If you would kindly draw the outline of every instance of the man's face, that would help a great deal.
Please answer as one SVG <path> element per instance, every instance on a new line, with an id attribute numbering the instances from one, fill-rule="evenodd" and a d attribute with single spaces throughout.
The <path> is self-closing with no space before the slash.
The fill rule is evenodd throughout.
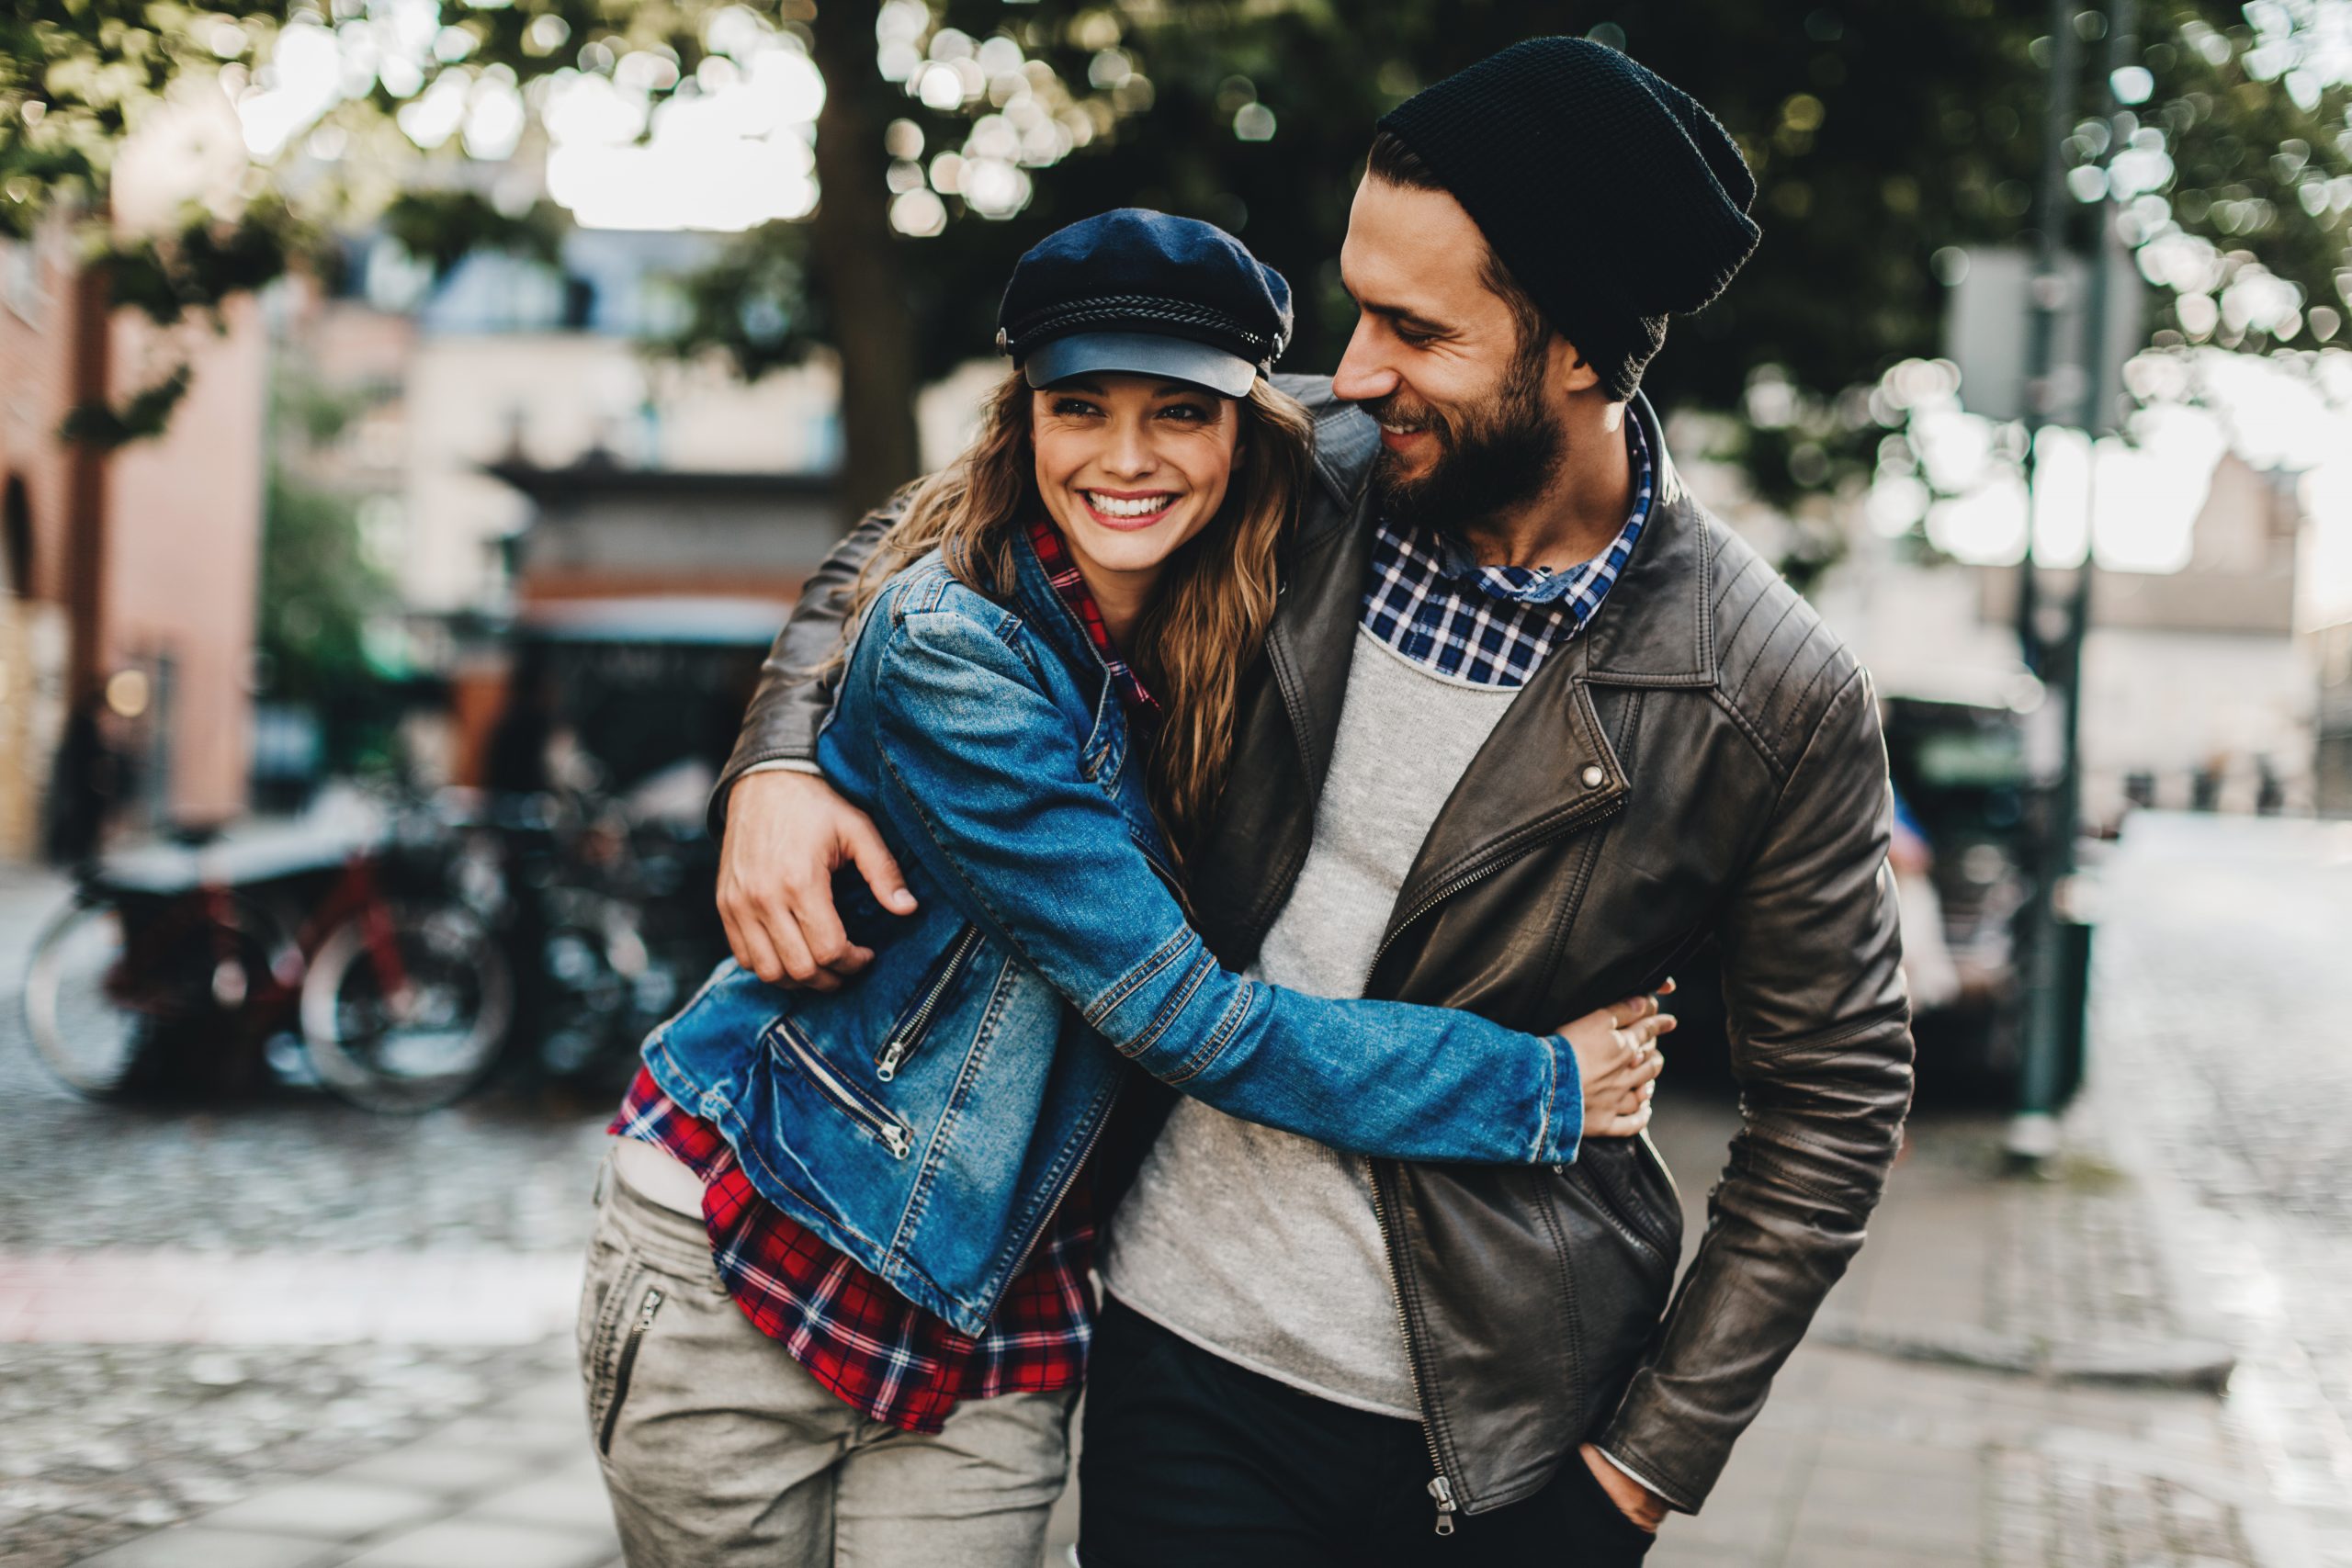
<path id="1" fill-rule="evenodd" d="M 1474 525 L 1541 493 L 1560 464 L 1566 444 L 1555 401 L 1556 367 L 1570 367 L 1575 356 L 1549 333 L 1523 334 L 1512 308 L 1486 280 L 1487 242 L 1465 210 L 1448 194 L 1400 186 L 1367 175 L 1356 193 L 1340 260 L 1342 280 L 1363 312 L 1333 381 L 1335 396 L 1363 404 L 1380 424 L 1383 446 L 1373 476 L 1391 521 L 1455 531 Z M 1589 368 L 1576 364 L 1572 373 L 1590 379 Z"/>

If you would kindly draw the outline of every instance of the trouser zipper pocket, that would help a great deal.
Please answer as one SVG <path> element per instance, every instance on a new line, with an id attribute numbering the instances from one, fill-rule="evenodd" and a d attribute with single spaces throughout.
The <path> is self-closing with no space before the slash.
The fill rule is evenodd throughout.
<path id="1" fill-rule="evenodd" d="M 598 1437 L 599 1451 L 608 1456 L 616 1424 L 632 1379 L 635 1359 L 665 1297 L 659 1286 L 647 1289 L 629 1326 L 616 1359 L 613 1386 Z"/>

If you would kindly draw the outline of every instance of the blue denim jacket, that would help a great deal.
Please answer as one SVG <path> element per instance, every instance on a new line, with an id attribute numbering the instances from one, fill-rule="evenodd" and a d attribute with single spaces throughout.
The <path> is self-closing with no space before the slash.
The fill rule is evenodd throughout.
<path id="1" fill-rule="evenodd" d="M 1102 1132 L 1126 1060 L 1228 1113 L 1352 1150 L 1405 1159 L 1563 1164 L 1574 1159 L 1583 1114 L 1573 1055 L 1564 1039 L 1519 1033 L 1464 1011 L 1384 1002 L 1317 998 L 1241 977 L 1220 967 L 1181 910 L 1125 717 L 1103 665 L 1029 550 L 1020 548 L 1018 590 L 1003 604 L 956 581 L 934 555 L 904 570 L 867 609 L 818 750 L 827 779 L 876 820 L 921 905 L 913 916 L 890 917 L 849 876 L 837 883 L 851 935 L 877 954 L 862 982 L 831 994 L 773 987 L 730 960 L 645 1043 L 645 1061 L 672 1100 L 718 1125 L 763 1196 L 907 1296 L 967 1335 L 981 1331 Z"/>

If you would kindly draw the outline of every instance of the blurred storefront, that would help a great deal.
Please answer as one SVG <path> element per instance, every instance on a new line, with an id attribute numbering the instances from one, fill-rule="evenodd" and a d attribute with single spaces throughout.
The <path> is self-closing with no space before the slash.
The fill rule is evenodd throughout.
<path id="1" fill-rule="evenodd" d="M 0 860 L 37 854 L 56 750 L 76 728 L 119 762 L 113 809 L 137 826 L 226 819 L 244 807 L 253 622 L 262 500 L 265 334 L 252 300 L 232 306 L 218 334 L 199 326 L 165 338 L 140 319 L 106 310 L 100 287 L 75 265 L 69 232 L 61 220 L 25 242 L 0 241 Z M 164 434 L 105 454 L 59 441 L 59 425 L 76 404 L 134 394 L 183 356 L 193 364 L 193 383 Z"/>

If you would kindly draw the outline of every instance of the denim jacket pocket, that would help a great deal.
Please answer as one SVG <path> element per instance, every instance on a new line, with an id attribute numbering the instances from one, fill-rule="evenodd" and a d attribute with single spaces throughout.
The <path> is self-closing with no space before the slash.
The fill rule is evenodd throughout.
<path id="1" fill-rule="evenodd" d="M 912 1127 L 852 1082 L 841 1067 L 830 1061 L 788 1013 L 774 1020 L 763 1033 L 763 1043 L 771 1055 L 793 1066 L 821 1097 L 887 1149 L 894 1158 L 904 1160 L 911 1154 L 914 1139 Z"/>

